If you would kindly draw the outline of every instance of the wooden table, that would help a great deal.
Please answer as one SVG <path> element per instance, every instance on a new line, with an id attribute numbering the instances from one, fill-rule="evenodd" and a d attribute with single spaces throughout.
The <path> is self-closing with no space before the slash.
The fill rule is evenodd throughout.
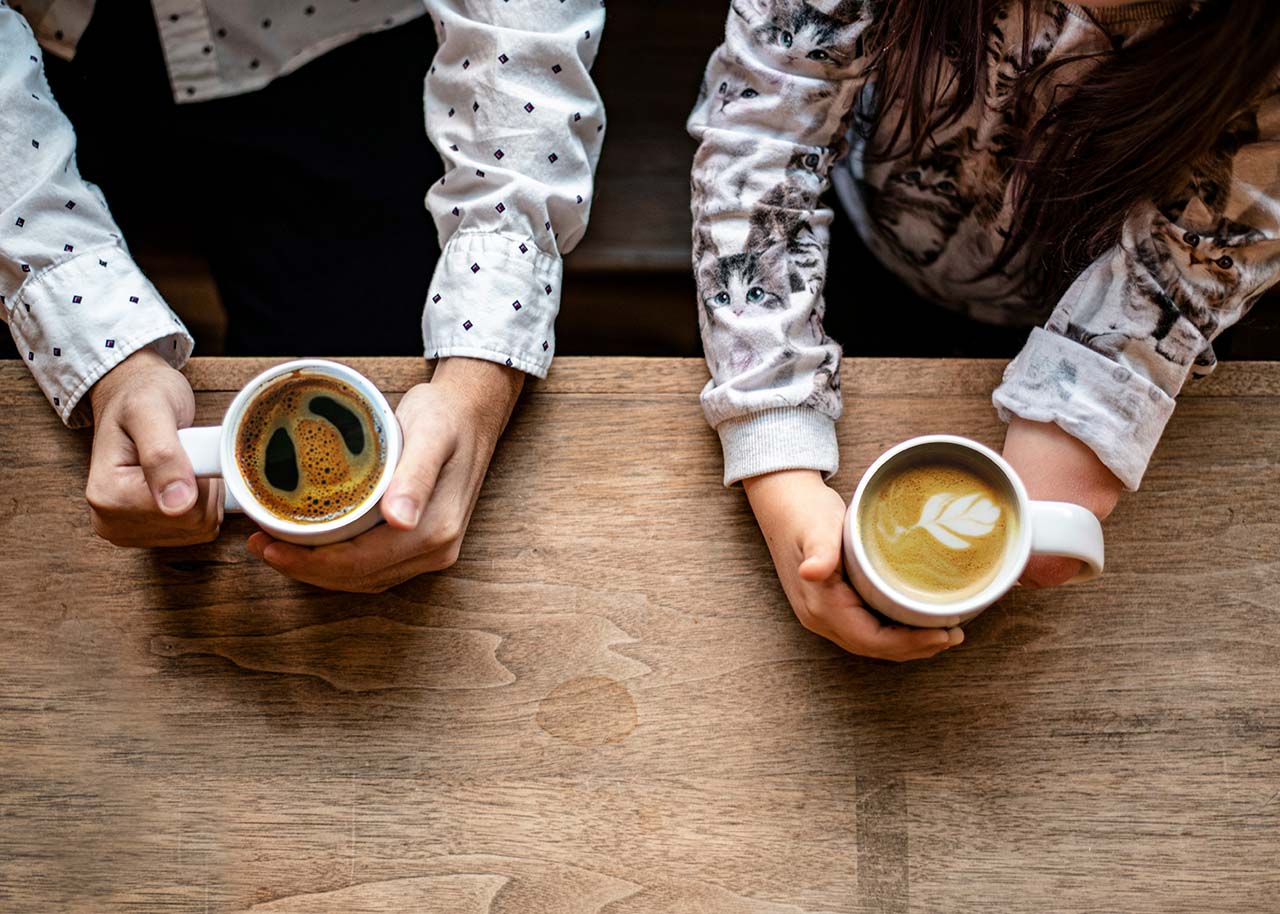
<path id="1" fill-rule="evenodd" d="M 1109 571 L 1100 582 L 1054 593 L 1016 593 L 970 625 L 966 644 L 933 663 L 896 666 L 844 655 L 794 622 L 740 492 L 721 488 L 719 448 L 696 403 L 706 369 L 694 361 L 560 359 L 550 379 L 531 388 L 497 456 L 457 567 L 375 597 L 331 594 L 286 581 L 245 553 L 243 518 L 208 547 L 121 552 L 91 536 L 82 494 L 90 435 L 63 430 L 18 363 L 0 368 L 0 912 L 405 912 L 797 914 L 801 912 L 1266 912 L 1280 911 L 1280 365 L 1232 363 L 1185 394 L 1140 494 L 1126 498 L 1107 527 Z M 992 362 L 861 361 L 845 364 L 842 493 L 882 448 L 914 433 L 952 430 L 995 444 L 1002 433 L 988 401 L 1001 367 Z M 263 361 L 194 361 L 200 422 L 211 422 Z M 427 377 L 418 360 L 355 361 L 389 392 Z"/>

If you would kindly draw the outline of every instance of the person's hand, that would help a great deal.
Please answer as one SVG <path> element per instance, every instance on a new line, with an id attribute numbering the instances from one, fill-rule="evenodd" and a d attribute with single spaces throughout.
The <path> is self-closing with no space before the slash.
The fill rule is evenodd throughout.
<path id="1" fill-rule="evenodd" d="M 457 560 L 469 521 L 496 445 L 518 397 L 525 376 L 520 372 L 491 362 L 461 358 L 442 359 L 430 383 L 419 384 L 407 392 L 395 410 L 404 434 L 404 451 L 388 488 L 379 505 L 386 523 L 343 543 L 311 548 L 280 542 L 262 532 L 253 534 L 246 545 L 250 552 L 288 577 L 328 589 L 353 592 L 378 593 L 421 574 L 447 568 Z"/>
<path id="2" fill-rule="evenodd" d="M 885 623 L 866 609 L 842 573 L 842 532 L 846 506 L 840 495 L 825 484 L 817 470 L 787 470 L 744 479 L 747 495 L 773 558 L 782 586 L 798 619 L 804 627 L 855 654 L 882 659 L 900 661 L 928 658 L 963 641 L 962 630 L 921 629 Z"/>
<path id="3" fill-rule="evenodd" d="M 1021 477 L 1032 500 L 1062 501 L 1082 505 L 1102 521 L 1112 512 L 1124 487 L 1118 478 L 1103 464 L 1089 447 L 1054 424 L 1034 422 L 1014 417 L 1008 428 L 1002 455 Z M 1022 576 L 1022 584 L 1031 587 L 1051 587 L 1063 584 L 1080 572 L 1082 564 L 1079 560 L 1053 556 L 1033 556 Z"/>
<path id="4" fill-rule="evenodd" d="M 177 429 L 191 425 L 194 415 L 194 395 L 185 377 L 151 349 L 145 348 L 130 355 L 95 384 L 89 394 L 95 428 L 86 494 L 95 533 L 118 546 L 177 546 L 206 542 L 216 538 L 223 516 L 221 482 L 196 479 L 190 463 L 178 440 Z"/>

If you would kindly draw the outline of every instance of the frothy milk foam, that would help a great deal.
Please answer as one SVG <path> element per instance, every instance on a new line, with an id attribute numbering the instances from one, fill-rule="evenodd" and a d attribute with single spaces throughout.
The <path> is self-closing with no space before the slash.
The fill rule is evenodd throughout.
<path id="1" fill-rule="evenodd" d="M 1009 494 L 963 463 L 940 457 L 887 468 L 864 495 L 858 520 L 863 543 L 872 566 L 893 588 L 910 597 L 927 602 L 944 603 L 957 602 L 982 591 L 995 579 L 1018 532 Z"/>

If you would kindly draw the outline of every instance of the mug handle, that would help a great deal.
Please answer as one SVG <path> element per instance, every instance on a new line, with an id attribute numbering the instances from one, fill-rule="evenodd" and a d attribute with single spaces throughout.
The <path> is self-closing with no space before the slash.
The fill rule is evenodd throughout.
<path id="1" fill-rule="evenodd" d="M 1031 553 L 1037 555 L 1051 555 L 1077 559 L 1084 563 L 1084 570 L 1066 583 L 1077 583 L 1092 580 L 1102 573 L 1104 565 L 1104 542 L 1101 524 L 1094 514 L 1082 506 L 1065 502 L 1031 501 L 1029 505 L 1029 518 L 1031 529 Z"/>
<path id="2" fill-rule="evenodd" d="M 223 474 L 221 464 L 220 447 L 222 427 L 191 427 L 178 430 L 179 441 L 190 460 L 197 478 L 221 478 Z M 224 513 L 239 513 L 243 510 L 224 481 Z"/>

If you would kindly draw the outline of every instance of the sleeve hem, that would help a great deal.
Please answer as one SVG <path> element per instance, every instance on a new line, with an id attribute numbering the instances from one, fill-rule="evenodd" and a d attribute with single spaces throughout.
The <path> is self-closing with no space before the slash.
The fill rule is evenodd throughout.
<path id="1" fill-rule="evenodd" d="M 545 378 L 549 369 L 549 361 L 534 361 L 517 354 L 481 347 L 445 343 L 434 347 L 428 343 L 433 352 L 426 358 L 433 360 L 455 357 L 471 358 L 494 362 L 515 368 L 525 373 L 541 379 Z"/>
<path id="2" fill-rule="evenodd" d="M 563 259 L 543 252 L 512 235 L 500 233 L 463 233 L 453 236 L 444 247 L 433 278 L 422 321 L 424 354 L 429 359 L 453 356 L 472 357 L 509 365 L 539 378 L 545 377 L 555 353 L 554 323 L 559 309 Z"/>
<path id="3" fill-rule="evenodd" d="M 38 272 L 10 302 L 7 317 L 10 332 L 38 385 L 65 424 L 73 428 L 91 424 L 91 418 L 83 403 L 84 394 L 108 371 L 143 346 L 150 345 L 176 368 L 184 366 L 195 344 L 183 325 L 121 245 L 94 248 Z"/>
<path id="4" fill-rule="evenodd" d="M 171 324 L 142 329 L 132 336 L 117 341 L 111 357 L 97 360 L 88 367 L 79 384 L 68 394 L 67 402 L 56 407 L 64 423 L 71 428 L 87 427 L 94 423 L 88 406 L 81 407 L 85 395 L 99 380 L 131 355 L 149 345 L 174 368 L 181 371 L 189 359 L 193 346 L 188 336 L 182 332 L 175 332 Z M 174 346 L 166 347 L 160 344 L 171 339 L 175 342 Z"/>
<path id="5" fill-rule="evenodd" d="M 1173 398 L 1141 375 L 1083 345 L 1037 327 L 1020 354 L 1007 367 L 1002 384 L 993 392 L 993 402 L 1003 422 L 1015 415 L 1030 421 L 1053 423 L 1088 446 L 1130 491 L 1136 491 L 1175 405 Z"/>
<path id="6" fill-rule="evenodd" d="M 724 485 L 731 486 L 746 478 L 786 469 L 813 469 L 822 472 L 827 479 L 838 470 L 839 452 L 834 420 L 825 414 L 806 407 L 783 407 L 726 420 L 717 426 L 724 455 Z"/>

